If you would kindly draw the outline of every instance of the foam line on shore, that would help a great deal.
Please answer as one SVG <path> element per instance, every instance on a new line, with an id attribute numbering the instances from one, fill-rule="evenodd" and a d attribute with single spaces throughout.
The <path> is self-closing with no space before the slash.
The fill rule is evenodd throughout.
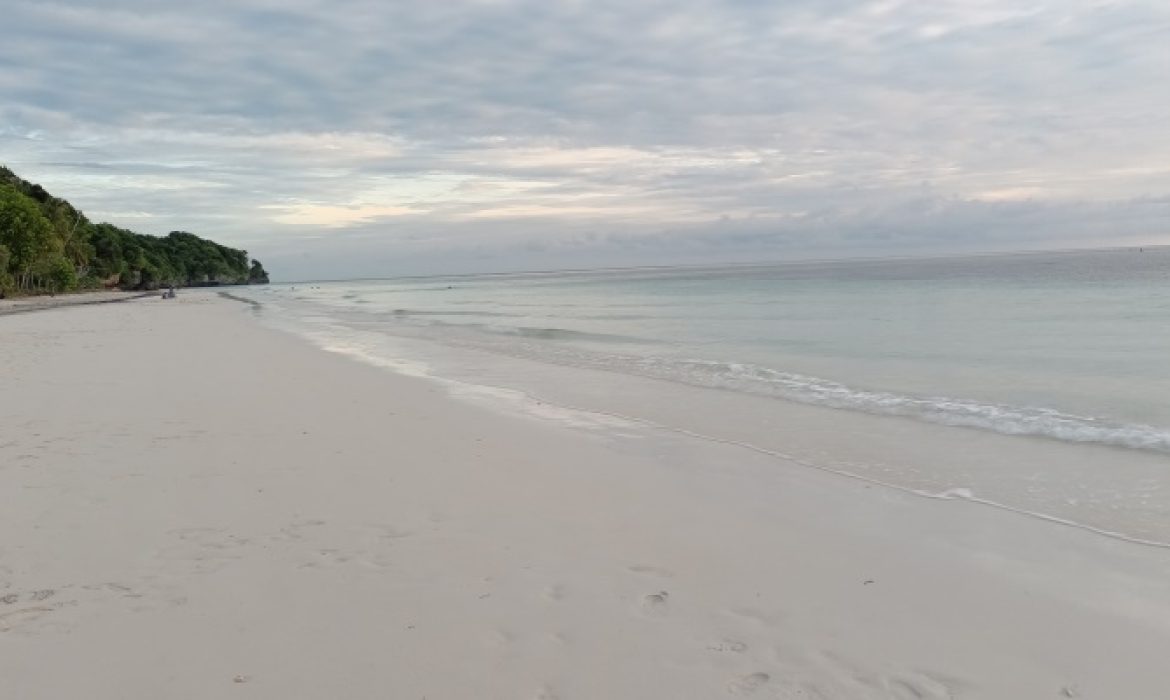
<path id="1" fill-rule="evenodd" d="M 446 387 L 460 398 L 481 403 L 497 403 L 500 410 L 511 411 L 575 427 L 621 428 L 608 423 L 614 420 L 709 442 L 737 447 L 797 465 L 901 492 L 915 497 L 939 500 L 961 500 L 1049 523 L 1082 530 L 1107 538 L 1147 547 L 1170 549 L 1170 542 L 1135 536 L 1034 510 L 979 497 L 967 489 L 956 487 L 933 492 L 885 481 L 854 472 L 829 466 L 748 442 L 719 437 L 617 412 L 583 407 L 549 400 L 524 390 L 478 382 L 469 382 L 438 376 L 424 363 L 389 358 L 367 347 L 355 347 L 353 343 L 338 343 L 336 338 L 326 333 L 315 333 L 301 327 L 276 324 L 284 331 L 307 340 L 321 349 L 353 358 L 366 364 L 390 370 L 402 375 L 428 379 Z M 586 416 L 606 417 L 611 421 L 592 419 Z M 570 417 L 570 413 L 579 413 L 581 417 Z M 1046 439 L 1039 435 L 1031 435 L 1036 439 Z M 591 368 L 609 372 L 613 369 Z M 717 390 L 721 387 L 699 387 Z"/>
<path id="2" fill-rule="evenodd" d="M 954 488 L 935 493 L 903 486 L 817 463 L 775 450 L 765 448 L 746 442 L 723 438 L 618 413 L 583 408 L 555 403 L 527 394 L 527 399 L 567 410 L 593 413 L 640 424 L 650 428 L 674 433 L 700 440 L 742 448 L 804 467 L 894 490 L 917 497 L 935 500 L 960 500 L 1001 510 L 1050 523 L 1074 528 L 1133 544 L 1170 550 L 1170 542 L 1140 538 L 1031 510 L 1016 507 L 976 496 L 967 489 Z"/>
<path id="3" fill-rule="evenodd" d="M 1147 547 L 1170 549 L 1170 542 L 1141 538 L 1032 510 L 1013 506 L 977 496 L 964 488 L 951 488 L 938 493 L 907 487 L 814 462 L 789 454 L 742 441 L 719 437 L 616 412 L 587 408 L 551 401 L 526 391 L 487 384 L 465 382 L 436 376 L 427 372 L 403 371 L 394 363 L 376 362 L 365 353 L 351 351 L 334 346 L 322 345 L 323 349 L 364 361 L 368 364 L 393 370 L 404 375 L 432 380 L 455 390 L 451 393 L 461 398 L 488 396 L 485 389 L 504 397 L 514 407 L 520 398 L 545 408 L 540 411 L 523 411 L 524 414 L 540 418 L 555 418 L 548 408 L 605 417 L 708 442 L 733 446 L 805 467 L 893 490 L 916 497 L 937 500 L 959 500 L 1062 526 L 1074 528 L 1119 541 Z M 605 421 L 558 420 L 558 422 L 574 426 L 606 425 Z"/>

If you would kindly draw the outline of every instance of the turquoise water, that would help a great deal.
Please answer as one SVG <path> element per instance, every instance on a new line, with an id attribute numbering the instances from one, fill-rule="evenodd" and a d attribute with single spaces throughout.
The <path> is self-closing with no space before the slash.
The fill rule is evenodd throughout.
<path id="1" fill-rule="evenodd" d="M 1170 453 L 1170 248 L 930 259 L 832 262 L 442 277 L 282 285 L 257 294 L 285 317 L 324 323 L 338 333 L 350 330 L 413 339 L 543 363 L 595 369 L 796 402 L 992 432 Z"/>

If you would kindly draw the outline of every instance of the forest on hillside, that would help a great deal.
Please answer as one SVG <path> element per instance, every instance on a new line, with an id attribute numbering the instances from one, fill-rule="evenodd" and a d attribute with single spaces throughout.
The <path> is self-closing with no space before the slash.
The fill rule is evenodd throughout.
<path id="1" fill-rule="evenodd" d="M 67 201 L 51 195 L 39 185 L 23 180 L 6 167 L 0 167 L 0 296 L 63 292 L 84 289 L 118 288 L 127 289 L 154 289 L 164 286 L 195 286 L 268 283 L 268 275 L 258 260 L 250 260 L 246 251 L 221 245 L 188 232 L 176 231 L 161 237 L 137 233 L 105 223 L 93 223 Z"/>

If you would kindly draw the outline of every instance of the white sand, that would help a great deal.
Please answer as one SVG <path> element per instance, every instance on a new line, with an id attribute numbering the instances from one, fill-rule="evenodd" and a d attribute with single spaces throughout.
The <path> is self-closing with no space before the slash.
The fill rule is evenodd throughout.
<path id="1" fill-rule="evenodd" d="M 209 294 L 184 294 L 174 301 L 149 300 L 0 317 L 0 698 L 563 698 L 1086 698 L 1152 700 L 1170 697 L 1170 553 L 963 502 L 924 499 L 808 469 L 744 450 L 548 409 L 512 414 L 453 397 L 443 385 L 368 367 L 258 326 L 249 307 Z"/>

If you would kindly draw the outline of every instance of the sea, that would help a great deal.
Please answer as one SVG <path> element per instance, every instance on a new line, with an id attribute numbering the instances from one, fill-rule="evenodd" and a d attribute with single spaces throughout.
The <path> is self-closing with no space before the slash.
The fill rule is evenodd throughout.
<path id="1" fill-rule="evenodd" d="M 925 497 L 965 501 L 1152 546 L 1170 546 L 1170 247 L 930 258 L 776 262 L 698 267 L 660 267 L 306 282 L 248 289 L 264 322 L 325 348 L 392 371 L 441 382 L 458 396 L 598 430 L 652 429 L 684 439 L 712 439 L 773 456 L 786 464 L 819 469 Z"/>

